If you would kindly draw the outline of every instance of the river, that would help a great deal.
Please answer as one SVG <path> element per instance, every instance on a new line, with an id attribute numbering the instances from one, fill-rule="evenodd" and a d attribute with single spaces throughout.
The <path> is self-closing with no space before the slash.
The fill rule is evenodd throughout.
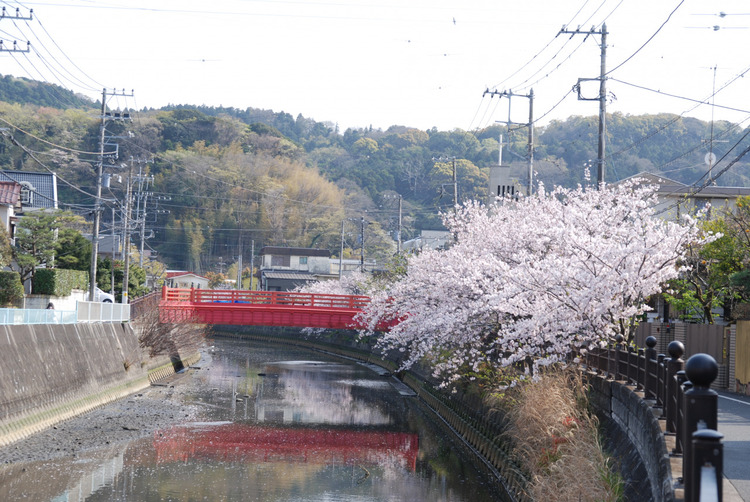
<path id="1" fill-rule="evenodd" d="M 293 501 L 298 502 L 453 501 L 482 502 L 502 499 L 474 468 L 462 448 L 417 398 L 406 394 L 391 377 L 382 376 L 362 364 L 322 353 L 254 342 L 216 339 L 212 348 L 205 350 L 201 361 L 166 387 L 153 387 L 149 392 L 163 392 L 171 400 L 168 423 L 128 441 L 110 441 L 101 423 L 113 422 L 110 428 L 130 429 L 125 425 L 113 425 L 132 409 L 123 403 L 108 405 L 114 409 L 98 411 L 108 420 L 91 418 L 91 428 L 86 432 L 86 416 L 75 419 L 82 424 L 77 434 L 96 446 L 47 459 L 24 462 L 14 461 L 0 471 L 0 494 L 5 500 L 96 501 Z"/>

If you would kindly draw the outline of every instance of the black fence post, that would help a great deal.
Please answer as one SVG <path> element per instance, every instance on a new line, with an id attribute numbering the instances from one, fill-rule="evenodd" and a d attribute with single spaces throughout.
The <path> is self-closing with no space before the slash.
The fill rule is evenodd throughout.
<path id="1" fill-rule="evenodd" d="M 655 337 L 650 336 L 645 339 L 646 347 L 644 354 L 644 366 L 645 370 L 644 379 L 644 394 L 646 399 L 655 399 L 658 406 L 658 395 L 656 386 L 658 379 L 657 352 L 655 348 L 657 341 Z"/>
<path id="2" fill-rule="evenodd" d="M 658 354 L 657 359 L 657 373 L 656 392 L 657 406 L 661 406 L 661 413 L 660 418 L 666 418 L 666 412 L 665 400 L 666 390 L 666 365 L 668 359 L 665 354 Z"/>
<path id="3" fill-rule="evenodd" d="M 668 346 L 668 351 L 671 357 L 667 363 L 665 404 L 666 412 L 666 431 L 674 434 L 676 430 L 674 425 L 677 413 L 677 407 L 678 403 L 677 398 L 677 383 L 676 376 L 677 372 L 683 370 L 684 362 L 681 357 L 684 353 L 684 345 L 678 341 L 671 341 Z"/>
<path id="4" fill-rule="evenodd" d="M 686 401 L 684 397 L 686 391 L 692 388 L 692 384 L 688 379 L 684 370 L 677 372 L 676 376 L 677 382 L 677 397 L 676 395 L 677 411 L 674 425 L 676 436 L 675 447 L 673 451 L 674 456 L 683 454 L 686 446 L 689 442 L 689 437 L 684 426 L 684 421 L 686 414 L 685 410 L 686 406 Z"/>
<path id="5" fill-rule="evenodd" d="M 693 459 L 690 476 L 694 481 L 690 499 L 686 498 L 686 502 L 697 502 L 701 500 L 702 492 L 706 491 L 706 500 L 715 500 L 722 502 L 723 462 L 723 446 L 721 442 L 723 435 L 715 430 L 703 429 L 693 433 L 692 444 Z M 701 471 L 704 467 L 713 468 L 713 473 L 709 471 L 707 475 L 714 474 L 715 479 L 704 478 Z M 703 482 L 715 482 L 716 493 L 709 491 L 708 486 L 703 486 Z"/>
<path id="6" fill-rule="evenodd" d="M 687 376 L 694 386 L 685 393 L 685 419 L 684 428 L 686 437 L 692 438 L 692 434 L 698 430 L 709 429 L 716 430 L 718 421 L 718 396 L 716 392 L 710 389 L 710 385 L 716 378 L 718 374 L 718 365 L 711 355 L 699 353 L 690 357 L 685 365 Z M 698 484 L 693 473 L 695 469 L 693 465 L 695 461 L 691 445 L 685 445 L 685 451 L 683 457 L 683 473 L 686 501 L 697 500 L 696 488 Z"/>

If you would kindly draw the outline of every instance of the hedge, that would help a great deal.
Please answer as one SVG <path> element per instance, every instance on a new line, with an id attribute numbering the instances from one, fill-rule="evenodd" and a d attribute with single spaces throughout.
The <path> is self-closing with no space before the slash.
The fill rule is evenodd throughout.
<path id="1" fill-rule="evenodd" d="M 0 307 L 9 307 L 21 303 L 24 297 L 24 290 L 20 279 L 20 275 L 18 272 L 6 271 L 0 271 Z"/>
<path id="2" fill-rule="evenodd" d="M 56 296 L 69 296 L 73 289 L 88 290 L 88 273 L 85 271 L 61 269 L 36 269 L 32 284 L 32 294 L 38 294 Z"/>

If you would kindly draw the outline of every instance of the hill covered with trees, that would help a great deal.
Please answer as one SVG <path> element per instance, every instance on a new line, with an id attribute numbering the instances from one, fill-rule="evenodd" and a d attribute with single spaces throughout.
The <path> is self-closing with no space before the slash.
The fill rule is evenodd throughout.
<path id="1" fill-rule="evenodd" d="M 145 206 L 146 243 L 168 267 L 198 271 L 225 271 L 242 250 L 244 263 L 249 263 L 251 240 L 257 250 L 265 244 L 328 248 L 338 255 L 343 224 L 345 255 L 358 256 L 362 217 L 365 221 L 365 256 L 383 261 L 395 250 L 399 197 L 403 201 L 402 239 L 417 236 L 422 229 L 440 228 L 439 212 L 452 205 L 452 160 L 455 156 L 459 199 L 486 199 L 489 167 L 497 163 L 500 135 L 511 140 L 504 147 L 504 158 L 521 187 L 527 186 L 526 130 L 507 131 L 498 125 L 475 131 L 442 131 L 393 126 L 385 130 L 367 128 L 339 131 L 335 124 L 268 110 L 223 108 L 181 105 L 158 109 L 131 110 L 132 122 L 108 121 L 105 172 L 111 182 L 102 194 L 106 204 L 103 233 L 112 231 L 114 209 L 114 232 L 120 231 L 128 172 L 142 175 L 134 185 L 134 207 Z M 83 100 L 75 106 L 62 99 L 45 103 L 23 97 L 46 84 L 6 77 L 0 80 L 0 126 L 7 128 L 0 142 L 0 168 L 57 172 L 61 205 L 90 219 L 93 207 L 101 123 L 98 104 Z M 635 116 L 615 114 L 608 117 L 607 181 L 616 181 L 647 170 L 690 185 L 701 181 L 707 168 L 704 162 L 713 130 L 713 151 L 720 160 L 717 171 L 747 146 L 746 129 L 723 121 L 711 124 L 695 119 L 666 114 Z M 536 128 L 535 163 L 536 181 L 570 187 L 584 181 L 586 164 L 595 171 L 598 118 L 576 116 Z M 721 185 L 748 186 L 750 182 L 747 160 L 741 159 L 716 181 Z"/>

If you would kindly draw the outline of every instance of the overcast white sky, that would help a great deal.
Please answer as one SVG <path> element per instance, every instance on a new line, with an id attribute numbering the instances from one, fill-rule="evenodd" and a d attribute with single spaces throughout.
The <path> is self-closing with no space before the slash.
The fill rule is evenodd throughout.
<path id="1" fill-rule="evenodd" d="M 15 40 L 32 43 L 32 53 L 0 53 L 0 73 L 49 81 L 99 99 L 102 87 L 134 90 L 135 98 L 112 98 L 110 107 L 158 107 L 169 104 L 199 104 L 270 109 L 338 124 L 342 131 L 348 127 L 404 125 L 426 129 L 472 129 L 508 119 L 508 100 L 482 95 L 486 89 L 526 94 L 534 88 L 534 111 L 540 125 L 572 115 L 597 115 L 596 101 L 579 101 L 571 89 L 578 79 L 599 77 L 601 36 L 558 35 L 562 27 L 600 30 L 606 21 L 610 101 L 607 110 L 633 114 L 671 112 L 711 120 L 712 107 L 667 95 L 715 102 L 713 118 L 741 122 L 750 117 L 750 75 L 737 77 L 750 69 L 750 6 L 746 0 L 291 0 L 62 0 L 52 1 L 3 2 L 10 17 L 0 19 L 0 35 L 6 48 Z M 528 100 L 512 98 L 511 121 L 528 121 Z M 586 97 L 597 97 L 599 82 L 589 82 L 582 91 Z M 22 16 L 34 9 L 34 21 L 11 20 L 18 6 Z"/>

